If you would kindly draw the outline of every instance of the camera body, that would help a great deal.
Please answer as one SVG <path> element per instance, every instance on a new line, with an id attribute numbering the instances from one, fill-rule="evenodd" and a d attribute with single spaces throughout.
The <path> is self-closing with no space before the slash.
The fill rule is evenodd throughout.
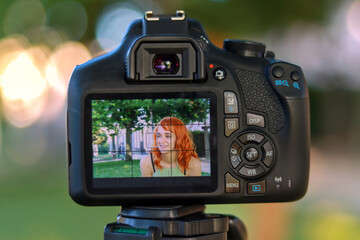
<path id="1" fill-rule="evenodd" d="M 210 203 L 249 203 L 293 201 L 302 197 L 306 192 L 308 183 L 310 146 L 309 100 L 306 82 L 300 67 L 274 58 L 273 52 L 265 52 L 265 45 L 256 42 L 236 40 L 225 40 L 223 49 L 215 47 L 209 40 L 202 26 L 198 21 L 186 18 L 183 12 L 177 12 L 176 16 L 155 16 L 149 11 L 144 18 L 133 22 L 129 27 L 119 48 L 76 67 L 69 82 L 68 94 L 67 125 L 69 192 L 74 201 L 83 205 L 156 205 Z M 176 118 L 182 120 L 190 139 L 190 144 L 182 144 L 180 134 L 175 130 L 178 126 L 170 122 Z M 171 135 L 169 142 L 177 140 L 172 149 L 160 140 L 160 129 Z M 171 119 L 166 128 L 159 122 L 166 118 Z M 161 163 L 171 155 L 170 161 L 175 167 Z M 155 178 L 155 172 L 163 173 L 168 170 L 168 174 Z M 178 156 L 189 155 L 187 164 Z M 169 147 L 166 151 L 161 147 Z"/>

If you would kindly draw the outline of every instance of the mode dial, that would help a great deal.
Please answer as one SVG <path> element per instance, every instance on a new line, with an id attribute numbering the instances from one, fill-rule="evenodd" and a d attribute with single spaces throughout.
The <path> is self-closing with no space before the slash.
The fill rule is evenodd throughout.
<path id="1" fill-rule="evenodd" d="M 245 40 L 241 40 L 226 39 L 224 42 L 223 48 L 228 51 L 235 54 L 240 56 L 251 57 L 256 57 L 263 58 L 264 56 L 266 46 L 264 44 L 257 42 Z"/>

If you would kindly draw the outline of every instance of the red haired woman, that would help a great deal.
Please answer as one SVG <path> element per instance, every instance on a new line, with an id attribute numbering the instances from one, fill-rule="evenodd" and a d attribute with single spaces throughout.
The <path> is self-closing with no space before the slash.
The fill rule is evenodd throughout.
<path id="1" fill-rule="evenodd" d="M 151 148 L 150 155 L 142 159 L 140 163 L 140 169 L 143 177 L 160 176 L 164 177 L 185 176 L 201 176 L 201 164 L 199 159 L 195 150 L 195 146 L 192 139 L 191 134 L 187 129 L 184 123 L 179 119 L 175 117 L 165 117 L 156 126 L 154 135 L 155 147 Z"/>

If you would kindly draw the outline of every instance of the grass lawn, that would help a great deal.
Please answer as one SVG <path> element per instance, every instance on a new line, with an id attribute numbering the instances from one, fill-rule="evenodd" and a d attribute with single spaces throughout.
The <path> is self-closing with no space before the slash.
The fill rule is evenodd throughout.
<path id="1" fill-rule="evenodd" d="M 122 161 L 110 161 L 98 162 L 94 163 L 94 178 L 111 178 L 132 177 L 141 177 L 140 165 L 139 164 L 140 160 L 126 161 L 120 160 Z M 208 173 L 202 172 L 202 176 L 210 176 L 210 174 Z"/>
<path id="2" fill-rule="evenodd" d="M 120 160 L 122 161 L 112 161 L 100 162 L 94 163 L 94 178 L 110 178 L 129 177 L 141 177 L 140 166 L 139 164 L 140 160 L 126 161 Z"/>

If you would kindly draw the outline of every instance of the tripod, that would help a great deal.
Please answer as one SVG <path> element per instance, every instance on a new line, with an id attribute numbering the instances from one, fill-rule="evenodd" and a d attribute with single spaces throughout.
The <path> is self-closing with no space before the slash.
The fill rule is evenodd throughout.
<path id="1" fill-rule="evenodd" d="M 104 231 L 104 240 L 182 240 L 186 239 L 193 240 L 247 240 L 247 234 L 245 226 L 242 221 L 234 216 L 229 215 L 209 214 L 204 214 L 205 205 L 181 205 L 179 206 L 161 206 L 157 207 L 151 206 L 123 206 L 121 211 L 118 216 L 117 222 L 107 224 Z"/>

